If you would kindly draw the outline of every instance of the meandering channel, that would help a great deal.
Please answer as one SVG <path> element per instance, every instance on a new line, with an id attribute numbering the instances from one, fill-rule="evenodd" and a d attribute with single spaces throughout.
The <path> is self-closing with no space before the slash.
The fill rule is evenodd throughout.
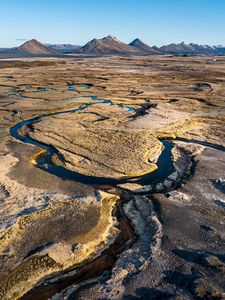
<path id="1" fill-rule="evenodd" d="M 68 113 L 74 113 L 85 109 L 96 104 L 105 104 L 114 105 L 111 100 L 103 100 L 94 96 L 84 96 L 91 99 L 95 102 L 80 106 L 80 107 L 68 110 L 41 115 L 25 120 L 20 121 L 9 130 L 12 137 L 24 143 L 33 145 L 41 148 L 46 151 L 41 155 L 37 161 L 37 167 L 45 171 L 64 179 L 81 182 L 88 184 L 109 185 L 114 185 L 131 181 L 144 185 L 154 184 L 167 178 L 174 170 L 174 166 L 171 157 L 171 152 L 173 144 L 167 141 L 162 141 L 164 148 L 157 162 L 158 169 L 151 173 L 137 178 L 129 178 L 117 180 L 112 178 L 95 177 L 87 176 L 71 171 L 61 166 L 55 165 L 52 160 L 52 155 L 56 154 L 63 161 L 62 155 L 52 146 L 38 141 L 21 132 L 22 127 L 30 128 L 34 124 L 50 116 Z M 123 211 L 122 206 L 123 198 L 118 205 L 116 211 L 118 221 L 121 232 L 116 241 L 97 258 L 85 264 L 79 268 L 75 266 L 69 270 L 66 270 L 58 274 L 53 275 L 54 280 L 49 281 L 47 285 L 41 281 L 23 296 L 22 299 L 47 299 L 56 293 L 61 291 L 72 284 L 80 282 L 100 275 L 104 271 L 110 269 L 115 264 L 118 255 L 126 249 L 126 242 L 134 237 L 134 235 L 129 221 Z M 221 146 L 217 146 L 207 143 L 195 141 L 189 141 L 203 145 L 219 149 L 224 151 Z M 90 89 L 89 85 L 85 85 L 82 88 Z M 188 142 L 188 140 L 182 139 L 177 139 L 181 141 Z M 71 90 L 75 90 L 75 85 L 69 89 Z M 134 108 L 126 106 L 124 106 L 129 110 Z M 76 270 L 76 273 L 73 274 L 69 272 Z M 132 193 L 130 195 L 132 198 Z"/>
<path id="2" fill-rule="evenodd" d="M 55 153 L 63 162 L 63 158 L 57 149 L 52 146 L 36 140 L 26 135 L 21 133 L 21 128 L 26 126 L 28 128 L 34 124 L 40 122 L 47 117 L 62 114 L 73 113 L 84 110 L 89 107 L 98 104 L 105 104 L 114 105 L 111 100 L 105 100 L 98 98 L 95 96 L 84 96 L 94 101 L 93 103 L 89 103 L 73 109 L 51 113 L 38 116 L 25 120 L 20 121 L 17 124 L 10 128 L 10 133 L 12 137 L 24 143 L 30 144 L 36 146 L 45 150 L 45 152 L 41 155 L 37 161 L 36 167 L 57 176 L 61 178 L 84 183 L 88 184 L 109 185 L 114 185 L 127 182 L 134 181 L 139 184 L 145 185 L 158 182 L 163 180 L 167 177 L 174 171 L 174 167 L 171 158 L 171 150 L 173 145 L 167 141 L 162 141 L 164 148 L 157 162 L 158 169 L 153 172 L 147 174 L 140 177 L 134 178 L 136 177 L 131 178 L 117 179 L 101 177 L 96 177 L 83 175 L 69 170 L 61 166 L 54 164 L 51 158 Z M 83 85 L 82 88 L 90 89 L 90 85 Z M 128 110 L 133 110 L 134 107 L 124 106 Z M 68 88 L 75 90 L 77 88 L 74 86 Z M 123 107 L 121 104 L 120 107 Z"/>

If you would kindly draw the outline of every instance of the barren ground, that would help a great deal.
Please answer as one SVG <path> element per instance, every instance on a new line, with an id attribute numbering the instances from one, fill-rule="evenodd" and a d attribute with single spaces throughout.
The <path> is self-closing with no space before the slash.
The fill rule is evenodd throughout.
<path id="1" fill-rule="evenodd" d="M 133 57 L 49 58 L 10 60 L 0 60 L 0 232 L 0 299 L 7 299 L 169 299 L 225 299 L 225 293 L 225 150 L 225 58 L 205 56 L 182 57 L 170 56 Z M 170 155 L 159 162 L 165 150 L 162 144 L 163 139 L 171 139 L 173 145 Z M 161 172 L 160 180 L 153 180 L 155 172 Z M 18 131 L 11 129 L 18 125 Z"/>

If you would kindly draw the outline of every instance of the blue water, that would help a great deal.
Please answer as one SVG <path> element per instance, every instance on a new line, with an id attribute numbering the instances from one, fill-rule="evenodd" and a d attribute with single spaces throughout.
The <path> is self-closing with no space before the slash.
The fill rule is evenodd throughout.
<path id="1" fill-rule="evenodd" d="M 68 90 L 71 91 L 76 91 L 76 90 L 75 86 L 71 85 L 69 87 L 68 85 Z"/>
<path id="2" fill-rule="evenodd" d="M 171 158 L 171 150 L 173 146 L 172 144 L 166 141 L 162 141 L 164 148 L 159 158 L 157 163 L 158 169 L 153 172 L 143 176 L 134 178 L 118 179 L 99 177 L 86 176 L 69 170 L 61 166 L 58 166 L 53 163 L 51 159 L 53 154 L 55 154 L 63 161 L 63 157 L 54 147 L 38 141 L 32 138 L 27 136 L 20 133 L 20 129 L 24 126 L 28 126 L 36 123 L 50 116 L 62 114 L 71 113 L 79 111 L 84 110 L 89 107 L 96 104 L 100 104 L 109 103 L 111 106 L 112 104 L 111 100 L 102 100 L 94 96 L 88 97 L 95 101 L 94 103 L 86 104 L 78 108 L 73 109 L 64 111 L 47 114 L 42 115 L 18 122 L 16 125 L 10 128 L 10 132 L 11 136 L 20 141 L 24 143 L 31 144 L 46 150 L 46 151 L 37 162 L 37 167 L 47 172 L 55 175 L 63 179 L 90 184 L 115 185 L 116 184 L 128 182 L 134 182 L 139 183 L 145 185 L 155 183 L 163 180 L 174 171 L 174 167 Z M 121 106 L 129 109 L 131 107 L 126 106 Z"/>
<path id="3" fill-rule="evenodd" d="M 50 88 L 46 88 L 45 87 L 41 88 L 36 88 L 38 89 L 32 92 L 46 92 L 54 90 L 55 89 Z"/>
<path id="4" fill-rule="evenodd" d="M 82 85 L 79 85 L 81 86 L 75 85 L 68 85 L 68 90 L 71 91 L 77 91 L 76 87 L 78 87 L 84 89 L 89 89 L 94 85 L 90 84 L 86 84 Z"/>

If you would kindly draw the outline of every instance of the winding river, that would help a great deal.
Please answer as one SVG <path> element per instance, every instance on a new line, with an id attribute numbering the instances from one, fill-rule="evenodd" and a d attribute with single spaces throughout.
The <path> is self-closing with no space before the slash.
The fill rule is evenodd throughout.
<path id="1" fill-rule="evenodd" d="M 167 141 L 162 141 L 164 148 L 157 162 L 158 169 L 153 172 L 137 178 L 132 178 L 118 179 L 86 176 L 69 170 L 61 166 L 54 164 L 51 157 L 55 154 L 63 161 L 62 155 L 52 146 L 38 141 L 22 133 L 22 127 L 31 128 L 33 124 L 40 122 L 47 117 L 61 114 L 74 113 L 85 109 L 96 104 L 105 104 L 114 105 L 111 100 L 103 100 L 93 96 L 83 96 L 92 99 L 94 102 L 72 109 L 53 113 L 45 114 L 21 121 L 14 126 L 10 128 L 10 133 L 12 137 L 21 142 L 39 147 L 46 151 L 38 158 L 36 167 L 61 178 L 88 184 L 107 185 L 114 185 L 127 182 L 133 182 L 145 185 L 155 184 L 167 178 L 175 169 L 171 157 L 171 152 L 173 144 Z M 23 296 L 22 299 L 48 299 L 56 293 L 58 293 L 72 284 L 77 283 L 99 276 L 105 271 L 111 268 L 115 263 L 119 254 L 126 249 L 126 242 L 130 239 L 133 234 L 132 228 L 129 234 L 126 228 L 129 227 L 129 222 L 120 206 L 123 200 L 121 196 L 121 200 L 117 209 L 117 217 L 119 221 L 121 232 L 114 244 L 103 252 L 100 256 L 84 265 L 79 268 L 75 266 L 68 270 L 53 275 L 54 279 L 46 284 L 41 282 Z M 195 143 L 225 151 L 223 147 L 207 143 L 196 141 L 189 141 L 185 139 L 176 139 L 181 141 Z M 127 110 L 134 110 L 133 107 L 119 105 Z M 76 91 L 76 85 L 68 87 L 69 90 Z M 89 89 L 91 85 L 84 85 L 79 87 L 85 89 Z"/>
<path id="2" fill-rule="evenodd" d="M 21 142 L 39 147 L 45 150 L 43 154 L 39 156 L 36 162 L 36 166 L 42 170 L 64 179 L 90 184 L 103 185 L 115 185 L 128 182 L 133 182 L 145 185 L 153 184 L 162 181 L 174 171 L 174 168 L 171 157 L 171 151 L 173 144 L 167 141 L 162 141 L 164 148 L 157 162 L 158 169 L 141 177 L 118 179 L 87 176 L 71 171 L 62 166 L 54 164 L 51 157 L 56 154 L 63 162 L 63 157 L 55 147 L 38 141 L 30 137 L 26 134 L 26 130 L 29 130 L 33 124 L 40 122 L 47 117 L 62 114 L 69 114 L 84 110 L 89 107 L 98 104 L 103 104 L 114 105 L 111 100 L 105 100 L 92 96 L 84 96 L 93 100 L 93 103 L 86 104 L 73 109 L 41 115 L 29 119 L 20 121 L 10 129 L 10 133 L 13 138 Z M 126 242 L 136 239 L 131 225 L 122 209 L 122 204 L 125 200 L 121 195 L 121 202 L 117 205 L 116 212 L 120 233 L 114 243 L 95 259 L 78 268 L 75 266 L 68 270 L 55 274 L 55 281 L 47 284 L 39 284 L 22 296 L 22 299 L 47 299 L 56 293 L 76 282 L 80 282 L 89 278 L 93 278 L 101 274 L 105 271 L 113 267 L 117 259 L 117 256 L 125 250 L 127 246 Z M 128 111 L 132 111 L 136 112 L 134 108 L 128 106 L 116 105 L 125 109 L 124 114 Z M 67 89 L 76 91 L 76 86 L 72 86 Z M 88 89 L 92 86 L 84 85 L 81 89 Z M 26 128 L 25 133 L 22 129 Z M 76 273 L 72 274 L 75 269 Z"/>
<path id="3" fill-rule="evenodd" d="M 47 117 L 62 114 L 73 113 L 84 110 L 87 108 L 96 104 L 105 104 L 114 105 L 111 100 L 103 100 L 94 96 L 83 96 L 95 101 L 92 103 L 86 104 L 77 108 L 72 109 L 63 111 L 40 115 L 26 120 L 22 120 L 12 127 L 10 129 L 10 133 L 12 137 L 24 143 L 30 144 L 41 148 L 46 151 L 38 158 L 36 166 L 37 167 L 47 172 L 57 176 L 61 178 L 84 183 L 88 184 L 109 185 L 114 185 L 129 182 L 133 182 L 144 185 L 154 184 L 163 180 L 167 177 L 174 171 L 174 167 L 171 158 L 171 150 L 173 146 L 170 142 L 166 141 L 162 141 L 164 148 L 157 162 L 158 169 L 141 177 L 131 178 L 115 179 L 111 178 L 87 176 L 79 173 L 74 172 L 65 168 L 65 167 L 54 164 L 51 158 L 55 153 L 63 162 L 63 158 L 57 149 L 52 146 L 38 141 L 32 138 L 25 134 L 22 134 L 21 128 L 25 126 L 28 128 L 34 124 L 40 122 Z M 128 106 L 118 105 L 121 107 L 125 107 L 127 111 L 134 110 L 134 108 Z M 88 89 L 92 86 L 88 85 L 84 85 L 80 87 L 83 89 Z M 76 91 L 76 86 L 68 86 L 68 89 Z"/>

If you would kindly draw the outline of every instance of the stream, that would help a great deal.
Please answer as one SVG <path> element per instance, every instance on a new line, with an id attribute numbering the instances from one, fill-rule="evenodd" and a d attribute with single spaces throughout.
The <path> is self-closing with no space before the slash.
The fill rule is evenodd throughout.
<path id="1" fill-rule="evenodd" d="M 140 177 L 134 177 L 119 179 L 100 177 L 96 177 L 83 175 L 70 170 L 65 168 L 65 167 L 54 164 L 51 157 L 55 154 L 63 161 L 63 157 L 62 156 L 57 149 L 52 146 L 38 141 L 26 135 L 21 133 L 21 128 L 25 126 L 29 128 L 34 124 L 40 122 L 47 117 L 62 114 L 72 113 L 84 110 L 87 108 L 96 104 L 105 104 L 114 105 L 111 100 L 104 100 L 100 99 L 95 96 L 84 96 L 90 98 L 95 102 L 86 104 L 78 108 L 36 116 L 32 118 L 18 122 L 17 124 L 10 128 L 10 133 L 12 137 L 24 143 L 29 144 L 36 146 L 45 150 L 45 153 L 38 158 L 37 161 L 36 167 L 41 168 L 40 169 L 64 179 L 80 182 L 88 184 L 109 185 L 114 185 L 129 182 L 134 182 L 143 185 L 147 185 L 156 183 L 163 180 L 167 177 L 174 171 L 174 167 L 171 158 L 171 150 L 173 146 L 170 142 L 166 141 L 162 141 L 164 148 L 157 162 L 158 169 L 152 172 L 147 174 Z M 125 106 L 126 111 L 134 110 L 133 107 Z M 83 88 L 90 89 L 89 85 L 85 85 L 81 87 Z M 68 88 L 72 88 L 75 90 L 74 86 Z M 124 107 L 121 104 L 120 107 Z"/>
<path id="2" fill-rule="evenodd" d="M 94 102 L 72 109 L 53 113 L 45 114 L 21 121 L 9 129 L 12 137 L 24 143 L 36 146 L 46 151 L 38 158 L 36 166 L 40 169 L 63 179 L 89 184 L 106 185 L 115 185 L 128 182 L 134 182 L 143 185 L 150 185 L 165 180 L 175 170 L 171 156 L 171 151 L 174 145 L 167 141 L 162 140 L 163 149 L 158 159 L 157 164 L 158 169 L 150 173 L 143 176 L 130 178 L 118 179 L 99 177 L 86 176 L 69 170 L 62 166 L 59 166 L 53 163 L 52 156 L 57 155 L 63 162 L 63 158 L 57 149 L 50 145 L 38 141 L 22 133 L 21 129 L 25 126 L 29 129 L 33 124 L 37 123 L 50 116 L 78 112 L 96 104 L 105 104 L 114 105 L 111 100 L 103 100 L 94 96 L 83 96 L 92 99 Z M 103 272 L 112 268 L 118 258 L 118 255 L 126 249 L 126 242 L 130 240 L 135 243 L 135 236 L 133 229 L 122 208 L 122 203 L 127 200 L 122 198 L 116 210 L 116 214 L 121 232 L 115 242 L 99 256 L 95 259 L 78 268 L 75 266 L 69 270 L 65 270 L 59 274 L 53 274 L 50 278 L 54 279 L 47 282 L 40 282 L 24 295 L 21 299 L 47 299 L 71 285 L 75 283 L 79 283 L 91 278 L 94 278 L 102 274 Z M 191 141 L 202 145 L 216 148 L 214 145 L 196 141 Z M 133 107 L 118 105 L 127 109 L 125 111 L 134 110 Z M 76 91 L 76 86 L 74 85 L 67 88 L 71 91 Z M 89 89 L 91 85 L 84 85 L 79 87 L 85 89 Z M 190 142 L 185 139 L 176 139 L 181 141 Z M 219 145 L 218 149 L 225 151 Z M 69 272 L 77 270 L 74 274 Z M 131 192 L 128 197 L 133 197 Z"/>

